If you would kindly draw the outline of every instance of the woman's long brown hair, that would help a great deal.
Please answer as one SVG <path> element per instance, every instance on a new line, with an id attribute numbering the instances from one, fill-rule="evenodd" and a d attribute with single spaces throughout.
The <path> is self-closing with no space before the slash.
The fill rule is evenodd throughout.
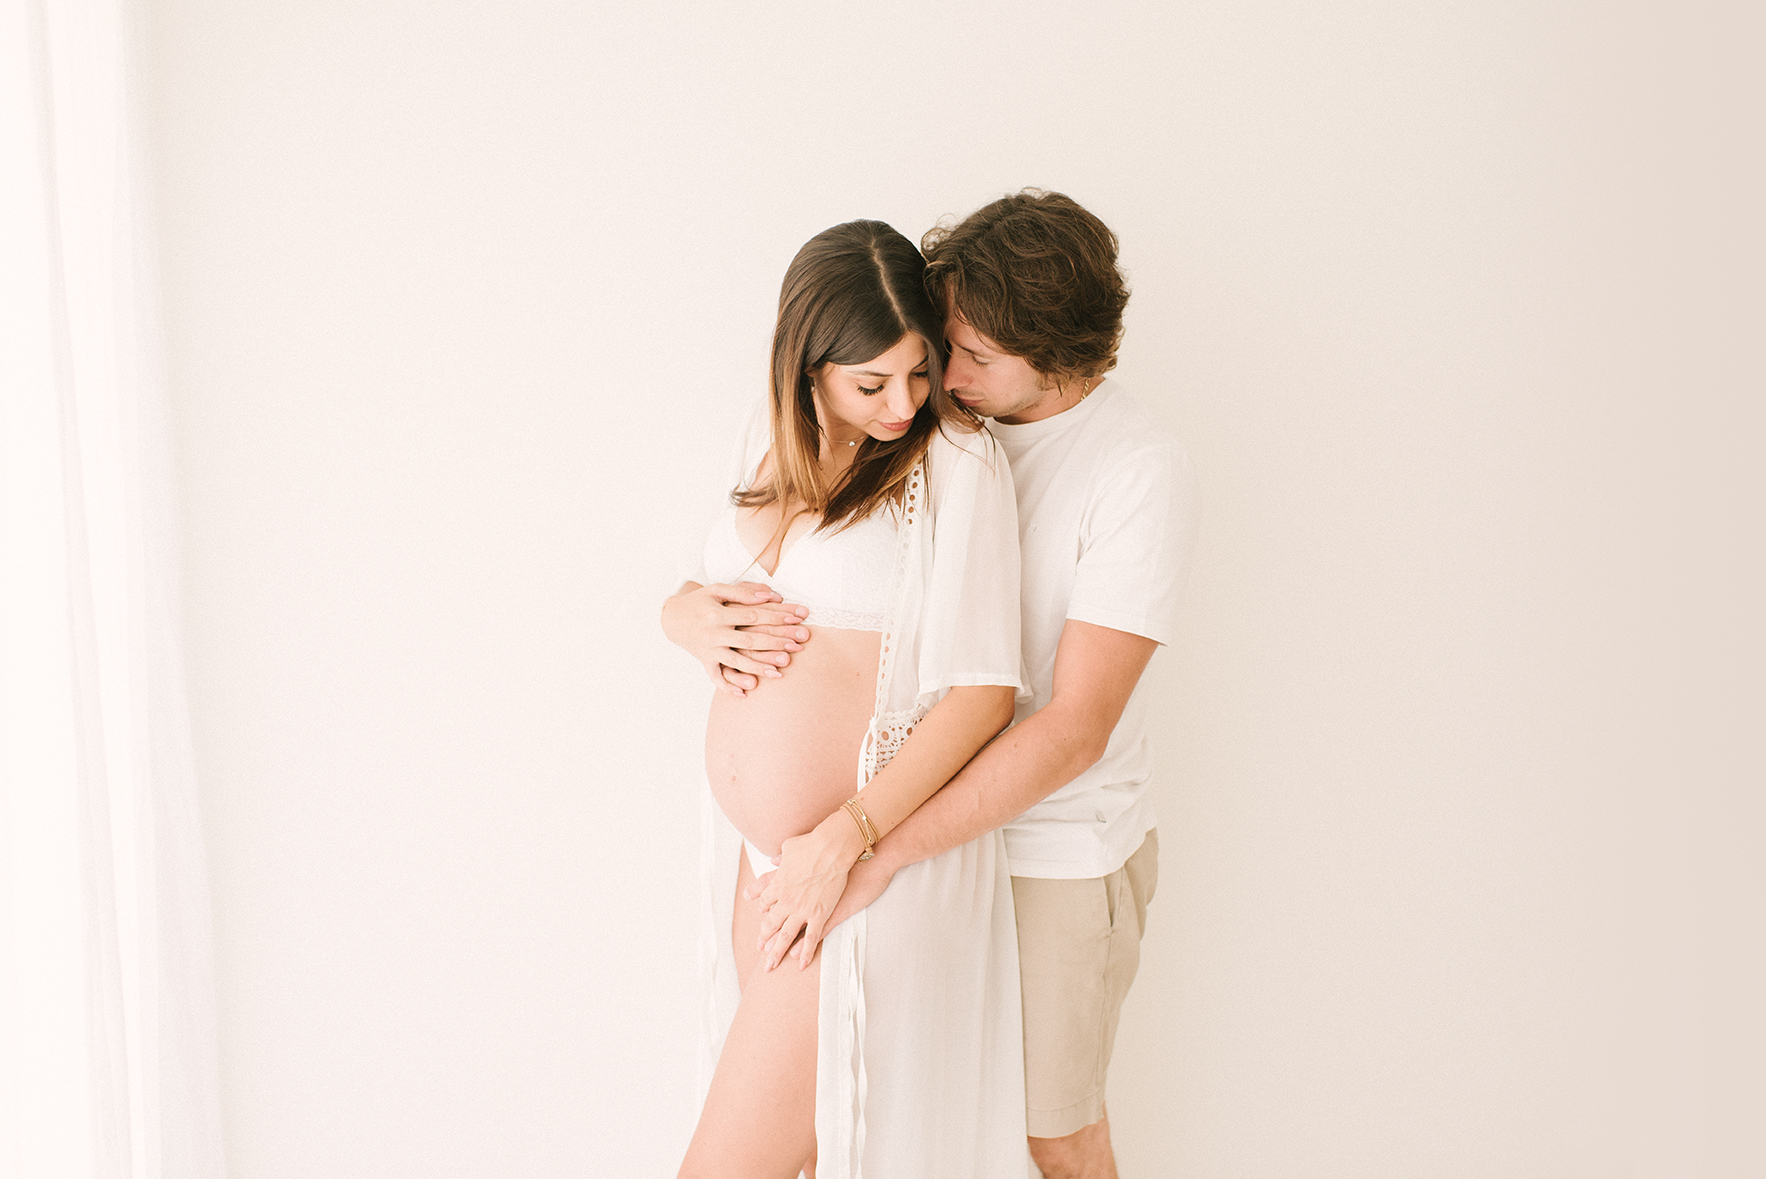
<path id="1" fill-rule="evenodd" d="M 742 507 L 797 503 L 822 517 L 817 529 L 841 530 L 898 498 L 913 468 L 926 454 L 933 432 L 947 422 L 971 432 L 979 422 L 944 391 L 942 383 L 943 345 L 942 319 L 924 288 L 925 261 L 914 244 L 883 222 L 864 220 L 838 225 L 811 238 L 792 261 L 784 279 L 772 349 L 771 382 L 772 463 L 769 475 L 751 488 L 733 490 L 732 501 Z M 811 374 L 825 364 L 858 365 L 882 355 L 911 333 L 925 341 L 930 392 L 908 432 L 897 441 L 861 440 L 850 469 L 826 487 L 819 466 L 821 428 L 816 415 Z"/>

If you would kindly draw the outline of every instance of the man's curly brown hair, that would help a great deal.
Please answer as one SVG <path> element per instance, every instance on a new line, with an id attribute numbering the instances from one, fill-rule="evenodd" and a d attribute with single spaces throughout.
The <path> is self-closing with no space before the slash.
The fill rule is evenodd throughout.
<path id="1" fill-rule="evenodd" d="M 925 282 L 934 299 L 1008 353 L 1022 357 L 1043 376 L 1056 382 L 1100 376 L 1115 366 L 1129 291 L 1117 263 L 1118 240 L 1110 229 L 1071 198 L 1058 192 L 1027 189 L 987 204 L 954 226 L 940 225 L 925 233 L 921 248 L 927 260 Z"/>

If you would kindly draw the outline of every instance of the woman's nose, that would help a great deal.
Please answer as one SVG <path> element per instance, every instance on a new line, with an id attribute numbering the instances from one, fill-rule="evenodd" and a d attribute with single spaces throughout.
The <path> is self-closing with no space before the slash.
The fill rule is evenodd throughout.
<path id="1" fill-rule="evenodd" d="M 896 421 L 905 421 L 914 417 L 918 410 L 922 399 L 915 398 L 914 382 L 911 378 L 892 384 L 889 394 L 889 408 Z"/>

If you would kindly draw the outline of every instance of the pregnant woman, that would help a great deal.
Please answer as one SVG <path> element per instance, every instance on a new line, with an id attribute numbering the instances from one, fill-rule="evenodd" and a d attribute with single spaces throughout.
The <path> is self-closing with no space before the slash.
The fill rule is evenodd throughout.
<path id="1" fill-rule="evenodd" d="M 770 395 L 739 444 L 732 492 L 706 543 L 704 582 L 688 581 L 663 609 L 664 630 L 719 678 L 723 649 L 697 646 L 705 618 L 733 601 L 770 603 L 753 620 L 790 624 L 772 631 L 790 651 L 791 675 L 715 694 L 707 726 L 706 947 L 711 969 L 706 1032 L 717 1061 L 681 1176 L 918 1179 L 938 1175 L 1027 1176 L 1017 961 L 1009 875 L 998 832 L 900 872 L 880 900 L 820 938 L 850 868 L 1009 722 L 1020 685 L 1017 532 L 1011 475 L 992 437 L 941 389 L 941 323 L 922 286 L 924 261 L 911 242 L 880 222 L 858 221 L 822 232 L 803 247 L 785 275 L 773 345 Z M 766 906 L 785 905 L 788 934 L 809 930 L 776 970 L 787 944 L 757 945 L 762 887 Z M 801 620 L 772 604 L 773 596 L 808 608 Z"/>

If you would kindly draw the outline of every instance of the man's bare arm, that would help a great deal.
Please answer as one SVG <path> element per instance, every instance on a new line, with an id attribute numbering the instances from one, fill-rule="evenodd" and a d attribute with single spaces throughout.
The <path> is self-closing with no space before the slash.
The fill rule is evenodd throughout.
<path id="1" fill-rule="evenodd" d="M 1007 823 L 1099 761 L 1131 694 L 1158 644 L 1152 639 L 1080 621 L 1067 620 L 1058 646 L 1050 702 L 988 744 L 952 779 L 876 845 L 875 858 L 854 867 L 847 889 L 827 925 L 831 928 L 878 897 L 897 870 L 967 842 Z"/>

